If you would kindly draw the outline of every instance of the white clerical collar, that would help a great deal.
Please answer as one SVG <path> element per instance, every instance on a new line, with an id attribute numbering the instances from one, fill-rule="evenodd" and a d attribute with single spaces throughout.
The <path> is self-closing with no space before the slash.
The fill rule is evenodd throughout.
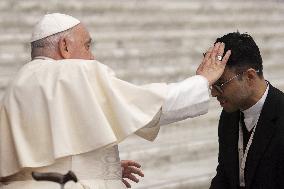
<path id="1" fill-rule="evenodd" d="M 267 96 L 269 88 L 269 84 L 267 84 L 266 90 L 265 92 L 259 101 L 251 107 L 241 112 L 245 113 L 244 114 L 244 120 L 247 130 L 250 132 L 255 125 L 257 124 L 258 120 L 259 117 L 263 106 Z"/>
<path id="2" fill-rule="evenodd" d="M 43 56 L 37 56 L 32 59 L 34 60 L 38 59 L 45 60 L 55 60 L 49 57 Z"/>

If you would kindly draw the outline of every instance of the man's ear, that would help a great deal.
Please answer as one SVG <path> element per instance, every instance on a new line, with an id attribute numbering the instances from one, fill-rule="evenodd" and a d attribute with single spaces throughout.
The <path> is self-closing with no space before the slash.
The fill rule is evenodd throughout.
<path id="1" fill-rule="evenodd" d="M 253 69 L 251 68 L 246 71 L 247 73 L 247 78 L 249 82 L 250 83 L 254 83 L 257 77 L 257 72 Z"/>
<path id="2" fill-rule="evenodd" d="M 59 52 L 60 54 L 63 58 L 64 59 L 69 59 L 71 56 L 70 49 L 68 48 L 70 48 L 68 39 L 66 37 L 62 37 L 59 41 L 59 45 L 58 43 L 59 48 Z"/>

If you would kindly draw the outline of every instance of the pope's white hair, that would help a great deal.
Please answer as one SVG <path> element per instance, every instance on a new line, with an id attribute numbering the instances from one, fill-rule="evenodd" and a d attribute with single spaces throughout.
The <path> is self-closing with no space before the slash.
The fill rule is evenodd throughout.
<path id="1" fill-rule="evenodd" d="M 72 28 L 65 31 L 55 34 L 52 35 L 42 39 L 36 40 L 38 41 L 31 42 L 31 55 L 32 59 L 37 56 L 47 56 L 45 55 L 55 53 L 59 51 L 59 40 L 63 37 L 71 36 L 71 34 Z"/>

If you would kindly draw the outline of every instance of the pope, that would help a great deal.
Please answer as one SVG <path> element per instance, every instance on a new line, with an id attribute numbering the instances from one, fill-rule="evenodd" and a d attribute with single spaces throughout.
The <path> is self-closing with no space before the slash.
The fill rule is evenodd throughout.
<path id="1" fill-rule="evenodd" d="M 107 66 L 95 60 L 90 47 L 92 40 L 89 33 L 84 24 L 75 18 L 68 15 L 57 13 L 44 15 L 36 25 L 32 33 L 31 46 L 31 56 L 32 60 L 23 66 L 8 87 L 2 100 L 0 114 L 0 173 L 1 189 L 59 189 L 60 185 L 50 182 L 38 182 L 32 179 L 31 172 L 55 172 L 64 174 L 71 170 L 78 176 L 79 183 L 67 183 L 65 188 L 116 189 L 123 189 L 131 186 L 125 178 L 138 182 L 137 175 L 143 176 L 138 164 L 133 161 L 124 160 L 120 161 L 117 145 L 127 137 L 134 134 L 151 141 L 155 139 L 159 131 L 160 126 L 204 114 L 208 111 L 209 93 L 209 88 L 222 74 L 231 51 L 224 52 L 224 43 L 217 43 L 209 49 L 197 70 L 196 75 L 176 83 L 155 83 L 138 86 L 122 80 L 116 77 L 114 72 Z"/>

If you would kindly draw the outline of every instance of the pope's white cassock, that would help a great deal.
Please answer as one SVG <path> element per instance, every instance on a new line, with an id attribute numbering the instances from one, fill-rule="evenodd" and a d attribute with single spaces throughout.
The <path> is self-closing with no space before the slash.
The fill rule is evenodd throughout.
<path id="1" fill-rule="evenodd" d="M 208 111 L 209 94 L 208 81 L 202 76 L 194 76 L 178 83 L 167 84 L 161 83 L 138 86 L 118 79 L 108 67 L 96 61 L 90 60 L 54 60 L 43 57 L 37 57 L 22 68 L 8 87 L 1 104 L 0 124 L 0 167 L 1 189 L 60 189 L 59 184 L 51 182 L 39 182 L 32 180 L 31 171 L 46 172 L 58 172 L 64 174 L 71 169 L 77 176 L 80 182 L 76 183 L 70 182 L 66 184 L 65 189 L 126 189 L 122 181 L 121 168 L 117 145 L 132 133 L 151 141 L 154 140 L 158 133 L 160 126 L 203 114 Z"/>

